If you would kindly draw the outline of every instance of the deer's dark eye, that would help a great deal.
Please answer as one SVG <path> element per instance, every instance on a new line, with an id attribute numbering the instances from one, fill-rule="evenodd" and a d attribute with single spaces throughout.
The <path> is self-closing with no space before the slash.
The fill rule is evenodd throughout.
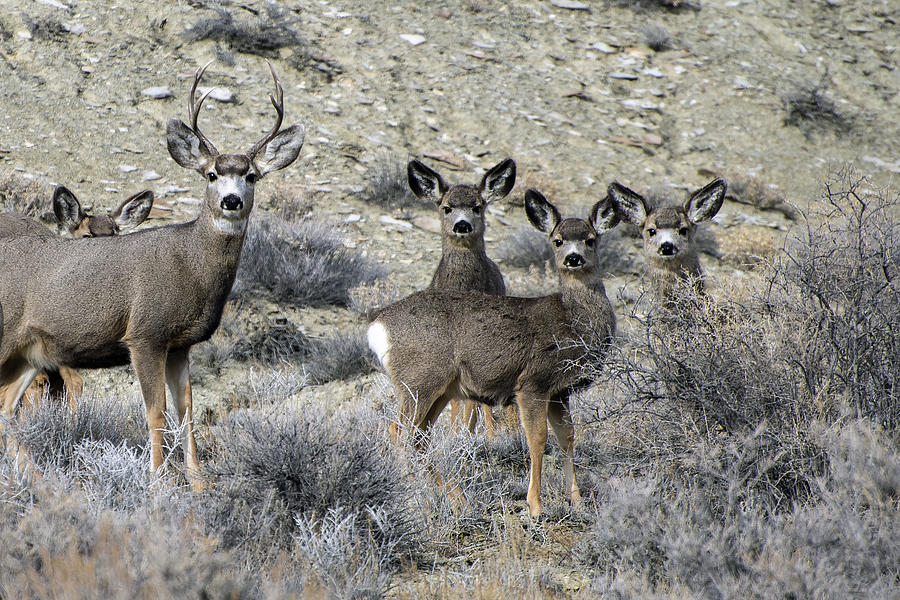
<path id="1" fill-rule="evenodd" d="M 218 178 L 216 173 L 211 171 L 207 174 L 207 178 L 209 182 L 215 182 Z"/>
<path id="2" fill-rule="evenodd" d="M 452 212 L 452 208 L 448 206 L 444 206 L 446 207 L 443 207 L 443 211 L 445 214 L 449 214 Z"/>
<path id="3" fill-rule="evenodd" d="M 480 206 L 477 206 L 473 207 L 473 212 L 475 215 L 479 215 L 481 212 L 481 208 Z"/>
<path id="4" fill-rule="evenodd" d="M 647 231 L 648 235 L 651 237 L 655 236 L 656 232 L 656 229 L 652 228 L 649 228 Z"/>
<path id="5" fill-rule="evenodd" d="M 589 247 L 593 247 L 595 242 L 595 238 L 589 238 L 585 240 L 585 244 Z"/>
<path id="6" fill-rule="evenodd" d="M 679 235 L 683 237 L 687 237 L 688 233 L 689 233 L 688 229 L 689 228 L 683 227 L 679 229 Z"/>
<path id="7" fill-rule="evenodd" d="M 247 183 L 252 185 L 256 182 L 258 177 L 256 173 L 251 172 L 246 175 L 245 179 Z"/>
<path id="8" fill-rule="evenodd" d="M 555 239 L 554 241 L 553 239 L 553 243 L 556 247 L 560 247 L 563 245 L 563 241 L 560 239 Z"/>

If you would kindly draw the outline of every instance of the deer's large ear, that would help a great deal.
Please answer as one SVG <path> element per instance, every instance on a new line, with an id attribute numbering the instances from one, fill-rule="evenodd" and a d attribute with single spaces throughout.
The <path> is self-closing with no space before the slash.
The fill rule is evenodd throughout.
<path id="1" fill-rule="evenodd" d="M 143 222 L 148 216 L 151 210 L 154 199 L 154 195 L 153 191 L 148 189 L 129 197 L 113 211 L 109 215 L 117 224 L 122 229 L 133 228 Z"/>
<path id="2" fill-rule="evenodd" d="M 444 193 L 449 189 L 439 173 L 418 160 L 414 159 L 408 163 L 407 169 L 408 183 L 411 190 L 418 198 L 425 199 L 429 199 L 439 205 Z"/>
<path id="3" fill-rule="evenodd" d="M 177 118 L 172 118 L 167 123 L 167 146 L 171 156 L 182 167 L 195 170 L 205 175 L 205 169 L 207 164 L 212 157 L 193 130 Z"/>
<path id="4" fill-rule="evenodd" d="M 609 198 L 620 215 L 624 220 L 639 227 L 643 226 L 649 212 L 645 198 L 627 187 L 615 181 L 609 185 L 607 190 Z"/>
<path id="5" fill-rule="evenodd" d="M 297 159 L 303 144 L 305 136 L 305 129 L 299 122 L 279 132 L 266 146 L 261 158 L 257 160 L 256 164 L 261 176 L 267 173 L 285 168 Z"/>
<path id="6" fill-rule="evenodd" d="M 55 188 L 52 198 L 53 211 L 56 218 L 57 225 L 60 229 L 71 233 L 77 229 L 86 215 L 79 202 L 72 192 L 64 186 L 60 185 Z"/>
<path id="7" fill-rule="evenodd" d="M 612 229 L 618 224 L 620 217 L 615 205 L 608 195 L 605 198 L 597 202 L 592 208 L 589 215 L 589 222 L 598 233 Z"/>
<path id="8" fill-rule="evenodd" d="M 539 191 L 532 189 L 528 189 L 525 195 L 525 204 L 526 216 L 535 228 L 549 235 L 556 227 L 561 219 L 560 213 L 553 204 L 548 201 Z"/>
<path id="9" fill-rule="evenodd" d="M 699 223 L 708 220 L 715 216 L 722 206 L 727 190 L 727 185 L 724 179 L 717 178 L 699 190 L 693 193 L 685 204 L 685 210 L 690 220 L 694 223 Z"/>
<path id="10" fill-rule="evenodd" d="M 483 177 L 480 187 L 482 197 L 486 203 L 502 198 L 508 195 L 515 185 L 516 173 L 516 164 L 511 158 L 507 158 L 488 170 Z"/>

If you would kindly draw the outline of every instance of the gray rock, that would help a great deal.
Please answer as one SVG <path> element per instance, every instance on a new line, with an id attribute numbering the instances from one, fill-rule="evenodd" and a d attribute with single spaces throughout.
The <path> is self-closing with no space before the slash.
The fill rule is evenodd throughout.
<path id="1" fill-rule="evenodd" d="M 584 3 L 572 0 L 551 0 L 551 5 L 555 7 L 570 10 L 589 10 L 590 6 Z"/>
<path id="2" fill-rule="evenodd" d="M 218 102 L 227 103 L 234 102 L 235 98 L 233 93 L 226 88 L 221 87 L 207 88 L 201 87 L 197 89 L 201 96 L 209 92 L 209 98 Z"/>
<path id="3" fill-rule="evenodd" d="M 422 45 L 426 40 L 424 36 L 416 34 L 400 34 L 399 37 L 414 46 Z"/>
<path id="4" fill-rule="evenodd" d="M 160 86 L 156 87 L 147 88 L 141 91 L 142 95 L 149 97 L 153 99 L 162 99 L 166 98 L 173 97 L 173 94 L 171 90 L 168 86 Z"/>

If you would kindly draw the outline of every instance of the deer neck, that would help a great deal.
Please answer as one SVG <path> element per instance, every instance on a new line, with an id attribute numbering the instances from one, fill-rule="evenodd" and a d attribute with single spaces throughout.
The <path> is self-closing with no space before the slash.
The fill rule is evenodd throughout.
<path id="1" fill-rule="evenodd" d="M 559 294 L 562 305 L 571 316 L 571 322 L 576 330 L 594 331 L 604 327 L 609 328 L 611 323 L 614 328 L 614 321 L 611 305 L 607 297 L 603 280 L 595 268 L 588 271 L 560 271 L 560 290 Z"/>
<path id="2" fill-rule="evenodd" d="M 687 253 L 675 260 L 652 260 L 652 266 L 654 285 L 659 296 L 666 301 L 674 297 L 679 283 L 689 281 L 693 282 L 697 291 L 702 291 L 703 287 L 702 280 L 702 270 L 697 252 Z"/>
<path id="3" fill-rule="evenodd" d="M 458 289 L 462 290 L 475 289 L 491 293 L 497 293 L 491 284 L 492 274 L 491 262 L 486 254 L 483 240 L 477 240 L 465 245 L 458 242 L 451 242 L 445 239 L 442 245 L 442 257 L 432 280 L 432 287 L 443 289 Z"/>
<path id="4" fill-rule="evenodd" d="M 445 237 L 442 241 L 442 262 L 452 267 L 465 267 L 471 265 L 486 263 L 488 259 L 485 251 L 485 247 L 483 239 L 477 239 L 469 241 L 465 241 L 449 240 Z"/>
<path id="5" fill-rule="evenodd" d="M 226 295 L 236 275 L 247 227 L 247 219 L 242 227 L 234 228 L 233 232 L 218 221 L 216 216 L 202 210 L 198 218 L 190 224 L 193 231 L 185 238 L 189 240 L 188 251 L 197 255 L 194 264 L 190 266 L 198 278 L 210 281 L 215 286 L 227 286 Z"/>

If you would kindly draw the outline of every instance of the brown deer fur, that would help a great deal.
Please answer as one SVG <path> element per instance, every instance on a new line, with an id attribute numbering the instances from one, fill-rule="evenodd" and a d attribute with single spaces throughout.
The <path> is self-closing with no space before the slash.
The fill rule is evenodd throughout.
<path id="1" fill-rule="evenodd" d="M 507 158 L 487 171 L 478 186 L 464 185 L 448 186 L 439 173 L 417 160 L 409 161 L 407 170 L 410 189 L 420 198 L 431 200 L 438 207 L 441 221 L 442 256 L 428 289 L 450 291 L 478 291 L 495 295 L 505 295 L 505 284 L 499 268 L 486 254 L 484 239 L 486 210 L 489 203 L 504 197 L 511 191 L 515 184 L 516 166 L 512 159 Z M 494 437 L 495 425 L 490 407 L 478 405 L 477 401 L 467 400 L 462 418 L 473 433 L 477 424 L 477 407 L 483 410 L 486 433 Z M 461 402 L 454 397 L 451 402 L 451 421 L 456 427 Z"/>
<path id="2" fill-rule="evenodd" d="M 618 218 L 608 198 L 595 204 L 588 219 L 561 219 L 556 208 L 534 189 L 526 193 L 526 211 L 533 226 L 547 233 L 553 245 L 560 282 L 560 293 L 538 298 L 499 297 L 477 292 L 443 292 L 429 289 L 414 294 L 381 310 L 368 329 L 369 344 L 384 366 L 400 399 L 399 419 L 390 429 L 395 441 L 406 424 L 426 431 L 435 421 L 451 397 L 465 396 L 490 405 L 516 402 L 529 445 L 531 462 L 528 502 L 532 516 L 541 512 L 540 481 L 548 419 L 564 451 L 567 493 L 575 504 L 580 497 L 573 466 L 574 431 L 567 401 L 572 390 L 586 383 L 577 368 L 569 368 L 583 353 L 565 340 L 590 339 L 603 344 L 615 333 L 615 317 L 600 275 L 596 250 L 600 233 L 616 225 Z"/>
<path id="3" fill-rule="evenodd" d="M 689 282 L 699 292 L 703 291 L 702 271 L 695 239 L 698 224 L 714 217 L 721 207 L 725 197 L 726 183 L 723 179 L 716 179 L 692 194 L 682 206 L 666 204 L 652 206 L 643 196 L 616 182 L 609 185 L 609 194 L 623 220 L 630 222 L 640 228 L 646 257 L 650 268 L 649 274 L 658 297 L 664 303 L 672 300 L 679 282 Z"/>
<path id="4" fill-rule="evenodd" d="M 190 222 L 143 230 L 130 235 L 77 240 L 31 236 L 0 236 L 0 303 L 3 307 L 3 337 L 0 343 L 0 385 L 7 386 L 2 405 L 3 414 L 11 417 L 22 394 L 38 370 L 61 366 L 99 368 L 132 363 L 141 387 L 150 432 L 151 466 L 155 471 L 162 463 L 162 431 L 165 427 L 166 384 L 172 394 L 180 421 L 185 424 L 187 474 L 196 487 L 200 485 L 192 418 L 192 407 L 188 357 L 191 346 L 210 337 L 217 326 L 234 279 L 253 202 L 255 181 L 269 172 L 286 167 L 298 157 L 304 132 L 299 124 L 280 131 L 283 116 L 282 89 L 273 71 L 277 95 L 271 99 L 277 114 L 275 127 L 246 154 L 220 154 L 196 125 L 203 98 L 194 103 L 195 90 L 206 67 L 197 71 L 190 96 L 190 127 L 175 118 L 167 123 L 167 137 L 170 154 L 181 166 L 197 170 L 209 183 L 197 218 Z M 0 214 L 0 233 L 8 220 Z"/>

